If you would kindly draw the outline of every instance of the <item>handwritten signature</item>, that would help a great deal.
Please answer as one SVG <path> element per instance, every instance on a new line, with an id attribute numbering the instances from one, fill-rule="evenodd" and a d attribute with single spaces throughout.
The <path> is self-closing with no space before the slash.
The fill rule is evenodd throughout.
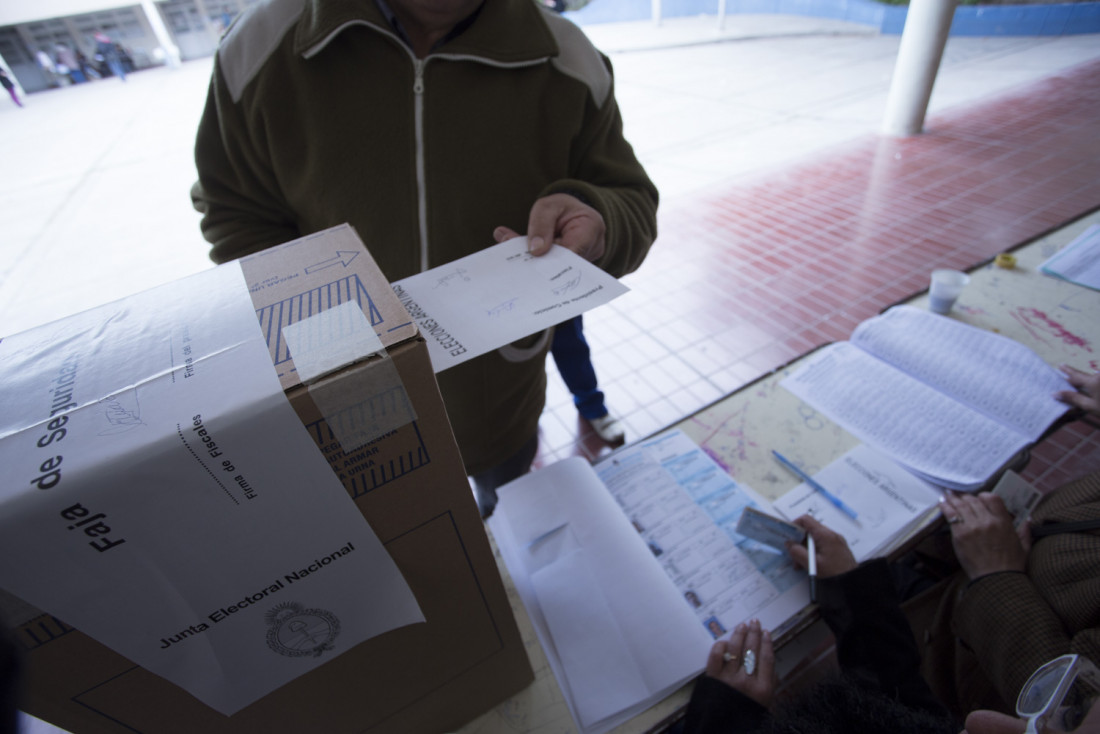
<path id="1" fill-rule="evenodd" d="M 557 286 L 553 289 L 553 293 L 558 296 L 561 296 L 574 290 L 579 286 L 582 277 L 579 272 L 575 277 Z"/>
<path id="2" fill-rule="evenodd" d="M 448 287 L 452 281 L 459 281 L 468 282 L 472 279 L 467 274 L 467 270 L 463 268 L 459 268 L 440 277 L 433 288 Z"/>
<path id="3" fill-rule="evenodd" d="M 108 426 L 97 431 L 98 435 L 112 435 L 128 431 L 143 424 L 139 402 L 135 390 L 130 390 L 98 401 Z"/>
<path id="4" fill-rule="evenodd" d="M 487 310 L 487 315 L 491 318 L 496 318 L 515 309 L 516 302 L 519 298 L 512 298 L 492 308 Z"/>

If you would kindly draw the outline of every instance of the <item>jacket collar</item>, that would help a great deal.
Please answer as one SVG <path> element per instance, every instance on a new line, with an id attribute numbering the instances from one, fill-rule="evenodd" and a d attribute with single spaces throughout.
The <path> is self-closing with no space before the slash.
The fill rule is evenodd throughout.
<path id="1" fill-rule="evenodd" d="M 541 14 L 548 11 L 541 10 L 532 0 L 486 0 L 475 20 L 463 33 L 439 46 L 431 55 L 475 57 L 502 64 L 522 64 L 558 55 L 559 49 Z M 386 18 L 373 0 L 307 0 L 297 27 L 294 43 L 294 52 L 308 57 L 322 52 L 335 37 L 352 26 L 367 25 L 387 34 L 395 34 Z"/>

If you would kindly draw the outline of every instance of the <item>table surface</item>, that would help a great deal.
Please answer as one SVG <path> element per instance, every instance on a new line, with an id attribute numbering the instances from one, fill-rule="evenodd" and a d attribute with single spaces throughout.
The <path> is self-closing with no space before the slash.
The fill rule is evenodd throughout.
<path id="1" fill-rule="evenodd" d="M 970 270 L 971 277 L 949 317 L 1010 337 L 1031 348 L 1052 366 L 1067 364 L 1088 371 L 1100 370 L 1100 292 L 1039 273 L 1038 266 L 1100 218 L 1100 211 L 1014 250 L 1017 263 L 1012 270 L 995 266 L 991 261 Z M 789 447 L 783 452 L 814 474 L 858 444 L 853 436 L 779 386 L 781 381 L 798 367 L 803 357 L 694 413 L 669 428 L 680 428 L 737 479 L 772 501 L 799 484 L 799 480 L 777 464 L 770 454 L 774 447 Z M 569 733 L 578 731 L 529 618 L 499 553 L 495 554 L 536 677 L 534 684 L 458 730 L 463 734 L 507 732 Z M 691 688 L 690 684 L 613 731 L 619 733 L 651 731 L 686 705 Z M 920 294 L 904 302 L 926 309 L 927 294 Z"/>

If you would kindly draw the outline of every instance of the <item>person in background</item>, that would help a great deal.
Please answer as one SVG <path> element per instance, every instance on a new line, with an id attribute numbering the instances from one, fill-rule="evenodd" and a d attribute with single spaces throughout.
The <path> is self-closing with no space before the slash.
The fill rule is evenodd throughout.
<path id="1" fill-rule="evenodd" d="M 0 67 L 0 83 L 9 94 L 14 103 L 20 107 L 24 106 L 18 95 L 15 82 L 8 73 L 7 69 Z"/>
<path id="2" fill-rule="evenodd" d="M 611 445 L 621 444 L 625 439 L 625 433 L 621 423 L 609 413 L 603 392 L 599 390 L 597 378 L 591 359 L 590 349 L 583 332 L 583 317 L 579 315 L 572 319 L 556 326 L 551 346 L 551 353 L 560 375 L 573 396 L 574 404 L 578 412 L 592 427 L 601 440 Z"/>
<path id="3" fill-rule="evenodd" d="M 216 263 L 234 259 L 337 224 L 351 223 L 391 283 L 526 232 L 531 254 L 539 257 L 557 242 L 619 278 L 640 265 L 656 235 L 657 192 L 624 137 L 610 63 L 575 25 L 528 0 L 366 0 L 338 5 L 289 0 L 252 5 L 222 39 L 196 144 L 197 183 L 191 194 Z M 549 332 L 541 332 L 440 373 L 437 379 L 483 518 L 494 512 L 497 487 L 528 471 L 537 452 L 538 421 L 544 405 Z"/>
<path id="4" fill-rule="evenodd" d="M 58 42 L 55 47 L 58 72 L 67 75 L 71 82 L 75 84 L 86 81 L 85 77 L 78 58 L 75 52 L 65 43 Z"/>
<path id="5" fill-rule="evenodd" d="M 111 40 L 107 34 L 101 31 L 97 31 L 94 35 L 96 46 L 95 52 L 97 57 L 101 57 L 106 64 L 112 74 L 117 77 L 122 81 L 126 81 L 126 74 L 119 56 L 118 48 Z"/>
<path id="6" fill-rule="evenodd" d="M 49 87 L 54 87 L 58 86 L 58 71 L 55 63 L 49 53 L 44 49 L 40 48 L 35 54 L 36 60 L 46 79 Z"/>
<path id="7" fill-rule="evenodd" d="M 892 734 L 956 734 L 957 722 L 936 699 L 919 672 L 920 654 L 901 610 L 886 561 L 880 557 L 857 564 L 844 538 L 810 517 L 802 516 L 794 522 L 813 536 L 817 551 L 818 599 L 821 615 L 835 636 L 839 673 L 789 700 L 776 702 L 775 656 L 771 635 L 755 619 L 737 626 L 728 639 L 717 641 L 710 651 L 703 676 L 696 683 L 683 722 L 682 734 L 746 734 L 760 732 L 844 733 L 857 732 L 888 732 Z M 793 561 L 804 568 L 809 564 L 806 546 L 792 544 L 787 547 Z"/>
<path id="8" fill-rule="evenodd" d="M 93 66 L 89 63 L 86 55 L 78 48 L 75 52 L 79 68 L 85 80 L 100 79 L 99 73 L 95 71 Z"/>

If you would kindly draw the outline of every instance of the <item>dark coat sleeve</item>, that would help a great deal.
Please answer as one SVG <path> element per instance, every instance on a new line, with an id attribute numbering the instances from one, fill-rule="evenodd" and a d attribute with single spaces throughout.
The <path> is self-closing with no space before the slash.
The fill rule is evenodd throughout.
<path id="1" fill-rule="evenodd" d="M 1028 557 L 1027 573 L 1003 572 L 980 577 L 969 584 L 956 605 L 952 622 L 953 631 L 974 653 L 983 670 L 1005 702 L 1013 702 L 1025 682 L 1040 665 L 1062 654 L 1078 653 L 1095 660 L 1100 659 L 1100 529 L 1054 534 L 1036 541 Z M 1100 520 L 1100 471 L 1070 482 L 1044 497 L 1032 516 L 1038 525 Z"/>
<path id="2" fill-rule="evenodd" d="M 885 559 L 872 559 L 844 574 L 820 580 L 818 585 L 821 614 L 836 638 L 837 656 L 842 672 L 866 687 L 894 698 L 912 708 L 946 716 L 948 711 L 935 697 L 920 673 L 920 655 L 910 627 L 900 608 L 898 598 Z"/>
<path id="3" fill-rule="evenodd" d="M 683 734 L 730 734 L 755 731 L 769 713 L 763 706 L 718 680 L 704 674 L 696 683 L 685 716 Z"/>

